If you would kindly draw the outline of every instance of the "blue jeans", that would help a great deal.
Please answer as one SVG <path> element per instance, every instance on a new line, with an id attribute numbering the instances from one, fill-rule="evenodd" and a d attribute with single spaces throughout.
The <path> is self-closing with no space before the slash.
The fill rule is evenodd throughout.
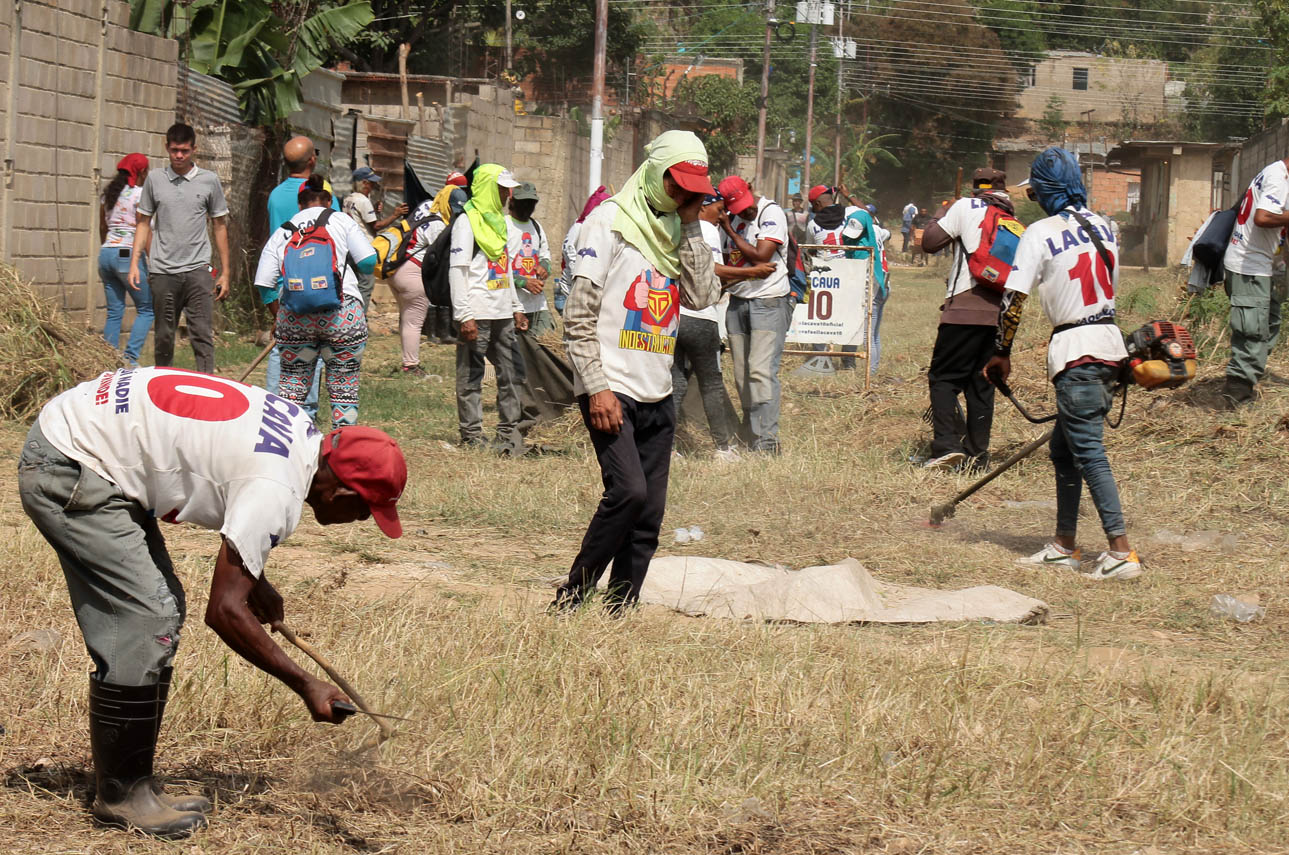
<path id="1" fill-rule="evenodd" d="M 140 283 L 137 291 L 129 287 L 128 278 L 130 259 L 130 249 L 125 247 L 101 247 L 99 259 L 99 272 L 105 291 L 107 313 L 103 336 L 113 348 L 119 348 L 122 323 L 125 310 L 125 298 L 128 293 L 135 306 L 137 314 L 124 353 L 126 360 L 131 363 L 136 363 L 154 320 L 152 297 L 149 289 L 146 258 L 141 258 L 139 263 Z"/>
<path id="2" fill-rule="evenodd" d="M 793 304 L 788 296 L 769 298 L 746 299 L 731 296 L 726 318 L 735 383 L 744 415 L 742 437 L 754 450 L 778 452 L 779 423 L 781 392 L 778 374 L 787 331 L 791 323 Z"/>
<path id="3" fill-rule="evenodd" d="M 1088 364 L 1066 369 L 1053 380 L 1056 393 L 1058 414 L 1050 445 L 1050 456 L 1055 468 L 1057 499 L 1056 535 L 1073 537 L 1076 533 L 1082 485 L 1086 483 L 1106 535 L 1111 538 L 1124 535 L 1126 530 L 1117 488 L 1103 444 L 1103 420 L 1112 408 L 1112 387 L 1119 368 L 1101 364 Z"/>
<path id="4" fill-rule="evenodd" d="M 264 388 L 270 392 L 280 396 L 281 360 L 280 347 L 275 345 L 267 359 L 266 375 Z M 312 419 L 316 420 L 319 404 L 319 390 L 321 383 L 321 376 L 324 364 L 323 360 L 318 360 L 311 383 L 303 407 Z"/>
<path id="5" fill-rule="evenodd" d="M 880 327 L 882 319 L 884 306 L 889 296 L 889 292 L 883 293 L 880 289 L 874 297 L 871 324 L 871 341 L 869 347 L 868 372 L 870 377 L 876 373 L 881 354 Z"/>

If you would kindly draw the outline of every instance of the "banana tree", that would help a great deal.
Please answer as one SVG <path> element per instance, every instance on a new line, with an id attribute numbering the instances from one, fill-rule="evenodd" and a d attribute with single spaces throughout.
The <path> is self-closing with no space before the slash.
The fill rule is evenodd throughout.
<path id="1" fill-rule="evenodd" d="M 237 92 L 245 121 L 254 125 L 273 126 L 301 107 L 300 86 L 304 77 L 321 66 L 335 49 L 350 42 L 370 24 L 374 17 L 368 0 L 337 2 L 294 0 L 131 0 L 131 28 L 180 40 L 189 68 L 227 81 Z"/>

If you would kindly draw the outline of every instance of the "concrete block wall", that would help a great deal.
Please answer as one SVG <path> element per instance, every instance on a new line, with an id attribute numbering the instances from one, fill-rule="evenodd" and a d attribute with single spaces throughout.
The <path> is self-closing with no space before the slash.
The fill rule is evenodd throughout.
<path id="1" fill-rule="evenodd" d="M 57 300 L 66 310 L 83 313 L 88 324 L 101 324 L 104 300 L 97 274 L 98 198 L 121 156 L 137 150 L 151 156 L 154 167 L 164 166 L 163 132 L 174 120 L 178 43 L 128 30 L 129 4 L 123 0 L 108 0 L 105 17 L 101 0 L 25 0 L 17 14 L 11 2 L 0 6 L 0 143 L 14 158 L 13 174 L 0 185 L 0 253 L 33 281 L 41 293 Z M 19 35 L 16 56 L 9 52 L 15 24 Z M 103 75 L 98 74 L 100 49 L 103 53 Z"/>

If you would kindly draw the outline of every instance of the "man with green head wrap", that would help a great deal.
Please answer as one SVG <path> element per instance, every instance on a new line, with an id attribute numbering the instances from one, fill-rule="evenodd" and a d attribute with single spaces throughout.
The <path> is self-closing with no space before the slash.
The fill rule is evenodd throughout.
<path id="1" fill-rule="evenodd" d="M 508 228 L 503 205 L 511 190 L 519 185 L 511 173 L 498 164 L 483 164 L 474 169 L 470 198 L 462 214 L 453 218 L 449 265 L 454 320 L 459 324 L 456 364 L 456 388 L 460 435 L 463 446 L 483 446 L 481 393 L 485 357 L 496 369 L 498 425 L 493 447 L 501 454 L 521 456 L 524 442 L 517 429 L 521 408 L 513 361 L 516 329 L 527 329 L 528 322 L 512 284 L 507 248 Z"/>
<path id="2" fill-rule="evenodd" d="M 615 612 L 636 602 L 657 542 L 664 511 L 675 421 L 671 373 L 680 305 L 699 310 L 716 303 L 721 291 L 698 217 L 705 194 L 712 194 L 705 148 L 693 133 L 668 130 L 645 147 L 646 159 L 620 191 L 589 214 L 578 234 L 574 280 L 565 310 L 565 336 L 575 375 L 574 389 L 601 468 L 605 490 L 566 581 L 559 590 L 553 607 L 575 608 L 593 588 L 610 562 L 614 564 L 605 600 Z"/>

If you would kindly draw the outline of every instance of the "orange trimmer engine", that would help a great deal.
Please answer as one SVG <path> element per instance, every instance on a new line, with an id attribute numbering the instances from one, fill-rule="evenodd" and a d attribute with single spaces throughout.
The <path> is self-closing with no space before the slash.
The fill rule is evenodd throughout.
<path id="1" fill-rule="evenodd" d="M 1124 338 L 1129 355 L 1127 364 L 1136 383 L 1146 389 L 1161 388 L 1177 388 L 1195 377 L 1197 365 L 1197 354 L 1192 337 L 1186 328 L 1170 321 L 1156 320 L 1144 325 Z"/>

